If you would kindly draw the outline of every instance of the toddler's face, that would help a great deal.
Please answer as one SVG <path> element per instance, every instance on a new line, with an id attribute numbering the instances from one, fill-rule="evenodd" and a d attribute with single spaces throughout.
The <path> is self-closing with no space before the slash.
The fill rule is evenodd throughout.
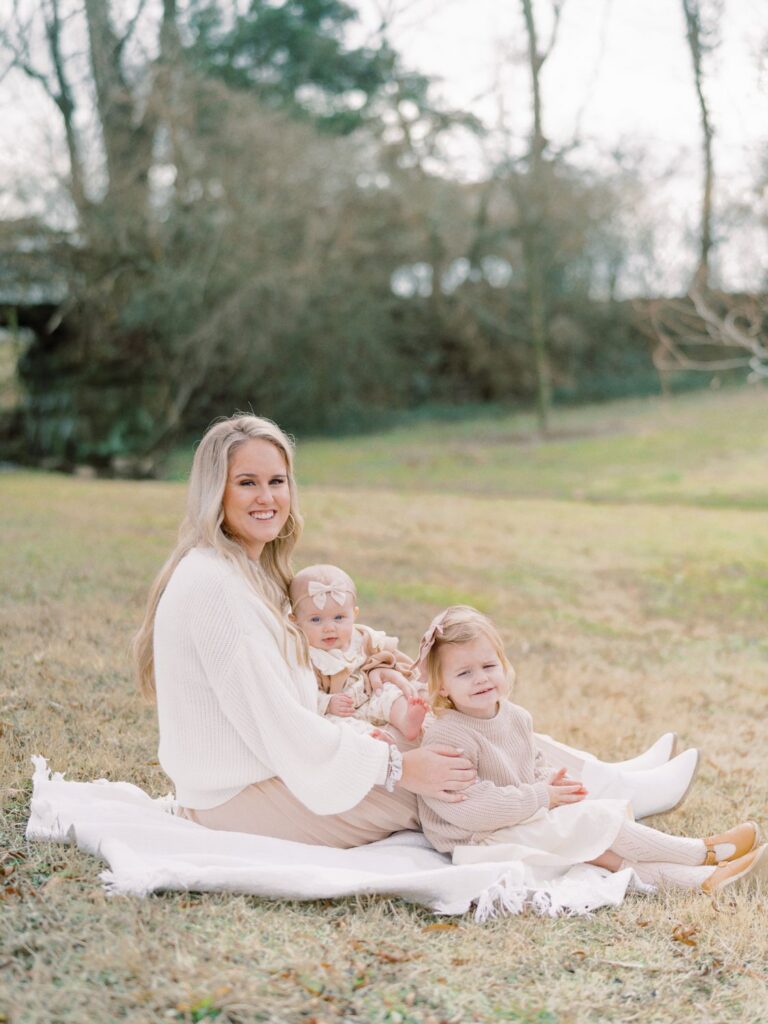
<path id="1" fill-rule="evenodd" d="M 339 605 L 328 593 L 323 609 L 318 609 L 311 598 L 300 601 L 295 615 L 296 623 L 306 637 L 310 646 L 321 650 L 346 649 L 351 643 L 354 624 L 359 610 L 354 604 L 354 596 L 347 593 L 344 605 Z"/>
<path id="2" fill-rule="evenodd" d="M 506 671 L 492 642 L 487 637 L 481 636 L 476 639 L 462 644 L 447 644 L 439 649 L 439 660 L 441 683 L 440 695 L 451 699 L 456 709 L 464 714 L 480 718 L 492 718 L 496 713 L 499 702 L 507 696 L 509 685 Z"/>

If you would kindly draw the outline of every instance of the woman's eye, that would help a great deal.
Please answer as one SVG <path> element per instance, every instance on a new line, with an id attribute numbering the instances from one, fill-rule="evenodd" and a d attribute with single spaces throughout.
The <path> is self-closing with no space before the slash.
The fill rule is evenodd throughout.
<path id="1" fill-rule="evenodd" d="M 270 480 L 270 484 L 274 486 L 282 485 L 286 483 L 286 478 L 282 477 L 278 477 Z"/>
<path id="2" fill-rule="evenodd" d="M 489 663 L 484 665 L 483 664 L 483 669 L 488 670 L 492 669 L 496 667 L 496 663 Z"/>

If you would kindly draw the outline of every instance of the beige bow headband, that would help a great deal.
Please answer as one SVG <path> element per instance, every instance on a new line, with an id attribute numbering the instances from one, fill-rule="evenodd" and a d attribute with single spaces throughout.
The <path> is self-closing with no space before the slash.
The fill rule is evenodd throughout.
<path id="1" fill-rule="evenodd" d="M 354 593 L 349 588 L 340 583 L 325 584 L 311 579 L 308 584 L 307 591 L 293 606 L 297 607 L 304 599 L 311 599 L 316 608 L 320 610 L 324 609 L 329 597 L 339 605 L 343 606 L 348 595 Z"/>
<path id="2" fill-rule="evenodd" d="M 417 672 L 422 679 L 426 680 L 426 659 L 436 640 L 442 638 L 444 632 L 443 627 L 443 623 L 445 616 L 445 612 L 440 612 L 433 620 L 421 640 L 415 666 Z"/>

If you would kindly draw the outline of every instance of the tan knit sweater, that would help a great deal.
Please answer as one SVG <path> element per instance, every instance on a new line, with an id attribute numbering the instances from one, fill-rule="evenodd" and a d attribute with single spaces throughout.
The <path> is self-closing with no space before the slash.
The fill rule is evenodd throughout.
<path id="1" fill-rule="evenodd" d="M 531 714 L 521 707 L 504 700 L 493 719 L 478 719 L 453 710 L 444 711 L 427 729 L 422 744 L 446 744 L 462 749 L 475 766 L 479 781 L 466 791 L 467 800 L 455 803 L 418 797 L 419 815 L 424 833 L 438 852 L 451 852 L 455 846 L 480 841 L 489 833 L 524 821 L 539 809 L 548 807 L 548 781 L 555 771 L 534 748 Z"/>

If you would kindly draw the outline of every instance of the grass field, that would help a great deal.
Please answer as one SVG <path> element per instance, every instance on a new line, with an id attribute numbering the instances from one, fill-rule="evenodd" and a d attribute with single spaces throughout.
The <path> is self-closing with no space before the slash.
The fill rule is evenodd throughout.
<path id="1" fill-rule="evenodd" d="M 172 894 L 143 899 L 103 897 L 97 860 L 65 846 L 26 845 L 23 836 L 30 791 L 30 755 L 39 752 L 72 778 L 126 779 L 162 795 L 170 785 L 157 764 L 154 712 L 138 702 L 130 682 L 128 646 L 150 580 L 171 546 L 183 504 L 182 484 L 109 482 L 14 471 L 0 475 L 2 561 L 0 568 L 0 777 L 3 816 L 0 874 L 0 1021 L 29 1024 L 189 1021 L 420 1024 L 498 1020 L 531 1024 L 727 1022 L 768 1022 L 768 906 L 763 895 L 739 892 L 715 902 L 693 894 L 630 897 L 620 909 L 575 919 L 512 918 L 479 926 L 468 916 L 447 923 L 405 903 L 380 899 L 292 904 L 237 897 Z M 307 528 L 297 561 L 336 560 L 358 580 L 364 621 L 400 635 L 409 652 L 432 615 L 448 602 L 472 602 L 497 618 L 518 671 L 517 700 L 530 708 L 540 729 L 609 757 L 640 749 L 669 727 L 705 752 L 696 788 L 682 808 L 654 823 L 671 831 L 702 835 L 751 816 L 768 829 L 768 640 L 765 629 L 768 582 L 768 393 L 748 391 L 686 396 L 672 403 L 626 402 L 559 413 L 553 442 L 533 442 L 528 421 L 513 416 L 400 430 L 365 438 L 300 444 L 299 467 Z M 179 452 L 171 469 L 179 475 L 188 456 Z"/>

